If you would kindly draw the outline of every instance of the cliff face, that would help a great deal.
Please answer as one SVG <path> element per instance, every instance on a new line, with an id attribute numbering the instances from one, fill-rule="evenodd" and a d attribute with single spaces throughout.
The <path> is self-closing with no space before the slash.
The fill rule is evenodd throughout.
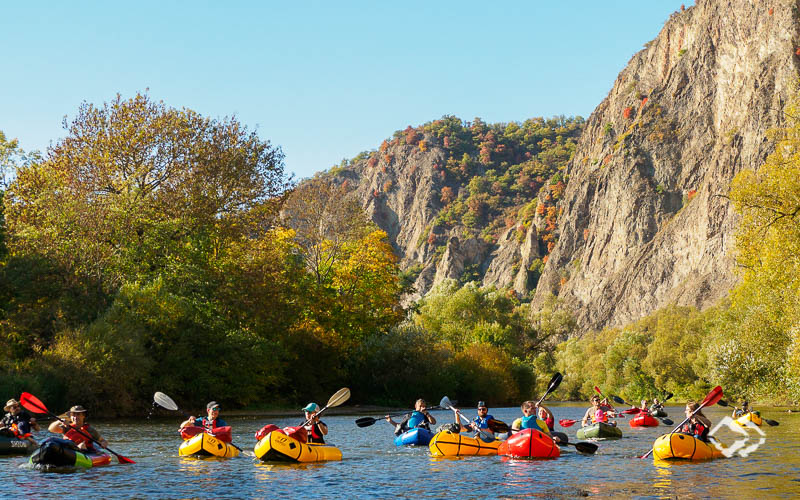
<path id="1" fill-rule="evenodd" d="M 618 77 L 610 93 L 589 117 L 568 170 L 569 180 L 560 208 L 558 241 L 548 259 L 533 301 L 540 305 L 551 292 L 569 303 L 583 329 L 623 325 L 672 303 L 703 308 L 723 298 L 737 280 L 731 253 L 738 218 L 726 198 L 731 180 L 741 169 L 756 169 L 771 151 L 765 133 L 782 122 L 782 108 L 798 79 L 798 6 L 796 1 L 698 0 L 697 5 L 672 15 L 656 39 L 635 55 Z"/>

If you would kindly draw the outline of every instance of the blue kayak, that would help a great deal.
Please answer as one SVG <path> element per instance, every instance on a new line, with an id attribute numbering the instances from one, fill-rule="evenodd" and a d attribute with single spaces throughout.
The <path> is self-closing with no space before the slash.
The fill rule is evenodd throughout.
<path id="1" fill-rule="evenodd" d="M 411 445 L 428 446 L 434 434 L 434 433 L 429 430 L 422 428 L 414 428 L 400 435 L 395 438 L 395 446 L 409 446 Z"/>

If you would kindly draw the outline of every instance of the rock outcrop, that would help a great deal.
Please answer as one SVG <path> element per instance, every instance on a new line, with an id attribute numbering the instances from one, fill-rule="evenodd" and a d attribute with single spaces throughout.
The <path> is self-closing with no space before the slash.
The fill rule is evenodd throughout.
<path id="1" fill-rule="evenodd" d="M 672 14 L 656 39 L 635 55 L 618 77 L 610 93 L 590 116 L 568 169 L 569 181 L 560 209 L 558 241 L 548 259 L 533 301 L 540 305 L 552 292 L 570 304 L 582 329 L 624 325 L 671 303 L 706 308 L 726 295 L 737 280 L 732 253 L 737 217 L 726 197 L 731 179 L 741 170 L 760 167 L 772 147 L 766 136 L 767 129 L 782 124 L 782 110 L 798 79 L 798 5 L 796 1 L 698 0 L 696 6 Z"/>

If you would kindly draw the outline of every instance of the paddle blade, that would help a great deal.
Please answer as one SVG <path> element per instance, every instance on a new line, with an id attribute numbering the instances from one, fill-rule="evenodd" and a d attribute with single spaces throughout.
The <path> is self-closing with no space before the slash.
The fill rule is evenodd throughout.
<path id="1" fill-rule="evenodd" d="M 594 388 L 595 392 L 596 392 L 600 395 L 602 396 L 602 393 L 598 386 L 594 386 Z"/>
<path id="2" fill-rule="evenodd" d="M 700 407 L 711 406 L 718 403 L 722 399 L 723 393 L 721 386 L 717 386 L 711 390 L 704 400 L 701 402 Z"/>
<path id="3" fill-rule="evenodd" d="M 441 400 L 439 404 L 439 406 L 440 406 L 444 408 L 449 408 L 453 405 L 447 396 L 444 396 Z"/>
<path id="4" fill-rule="evenodd" d="M 573 444 L 578 452 L 589 454 L 593 454 L 597 451 L 598 447 L 596 444 L 587 442 L 580 442 Z"/>
<path id="5" fill-rule="evenodd" d="M 668 418 L 662 418 L 661 421 L 666 425 L 670 426 L 674 424 L 674 423 L 675 422 Z"/>
<path id="6" fill-rule="evenodd" d="M 117 454 L 115 454 L 120 464 L 135 464 L 136 462 L 124 456 Z"/>
<path id="7" fill-rule="evenodd" d="M 156 392 L 154 395 L 154 402 L 164 408 L 168 410 L 177 411 L 178 407 L 176 403 L 167 395 L 161 392 Z"/>
<path id="8" fill-rule="evenodd" d="M 335 407 L 340 405 L 346 401 L 350 398 L 350 388 L 342 388 L 333 395 L 329 400 L 326 406 L 329 407 Z"/>
<path id="9" fill-rule="evenodd" d="M 611 399 L 618 404 L 627 404 L 623 399 L 617 396 L 613 395 L 610 395 Z"/>
<path id="10" fill-rule="evenodd" d="M 665 402 L 673 397 L 673 393 L 669 392 L 668 392 L 663 401 Z"/>
<path id="11" fill-rule="evenodd" d="M 729 407 L 729 405 L 725 400 L 721 399 L 716 403 L 716 404 L 720 406 L 727 407 Z"/>
<path id="12" fill-rule="evenodd" d="M 508 424 L 502 421 L 498 420 L 490 419 L 487 424 L 490 430 L 491 430 L 495 433 L 505 433 L 509 432 L 509 428 Z"/>
<path id="13" fill-rule="evenodd" d="M 566 419 L 562 419 L 558 421 L 560 425 L 565 428 L 569 427 L 573 425 L 577 422 L 576 420 Z"/>
<path id="14" fill-rule="evenodd" d="M 770 426 L 778 426 L 779 424 L 779 422 L 774 420 L 763 418 L 761 419 L 768 424 Z"/>
<path id="15" fill-rule="evenodd" d="M 370 417 L 364 417 L 356 420 L 355 423 L 358 427 L 365 427 L 373 425 L 377 420 L 377 419 Z"/>
<path id="16" fill-rule="evenodd" d="M 547 389 L 546 394 L 548 394 L 555 390 L 560 384 L 563 379 L 563 375 L 558 372 L 556 372 L 553 377 L 552 377 Z"/>
<path id="17" fill-rule="evenodd" d="M 38 414 L 49 413 L 49 412 L 45 405 L 36 397 L 29 393 L 23 392 L 20 397 L 20 404 L 28 410 Z"/>

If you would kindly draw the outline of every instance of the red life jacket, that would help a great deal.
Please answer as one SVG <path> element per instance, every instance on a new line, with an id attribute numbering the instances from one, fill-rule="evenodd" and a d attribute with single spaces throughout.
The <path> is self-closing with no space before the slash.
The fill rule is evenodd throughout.
<path id="1" fill-rule="evenodd" d="M 309 437 L 308 442 L 313 443 L 319 443 L 324 444 L 324 437 L 322 433 L 319 429 L 318 424 L 311 424 L 310 427 L 306 425 L 306 429 Z"/>
<path id="2" fill-rule="evenodd" d="M 64 434 L 65 438 L 71 440 L 77 445 L 78 445 L 86 442 L 87 448 L 93 448 L 92 444 L 92 440 L 87 437 L 91 435 L 88 424 L 84 424 L 80 429 L 87 436 L 84 435 L 77 431 L 74 427 L 70 427 Z"/>
<path id="3" fill-rule="evenodd" d="M 20 439 L 25 439 L 32 436 L 32 434 L 30 433 L 22 433 L 19 429 L 17 423 L 13 423 L 11 426 L 11 430 L 16 437 Z"/>
<path id="4" fill-rule="evenodd" d="M 212 433 L 213 429 L 216 427 L 216 420 L 218 419 L 210 420 L 206 417 L 203 417 L 202 420 L 203 427 L 205 428 L 207 432 Z"/>

